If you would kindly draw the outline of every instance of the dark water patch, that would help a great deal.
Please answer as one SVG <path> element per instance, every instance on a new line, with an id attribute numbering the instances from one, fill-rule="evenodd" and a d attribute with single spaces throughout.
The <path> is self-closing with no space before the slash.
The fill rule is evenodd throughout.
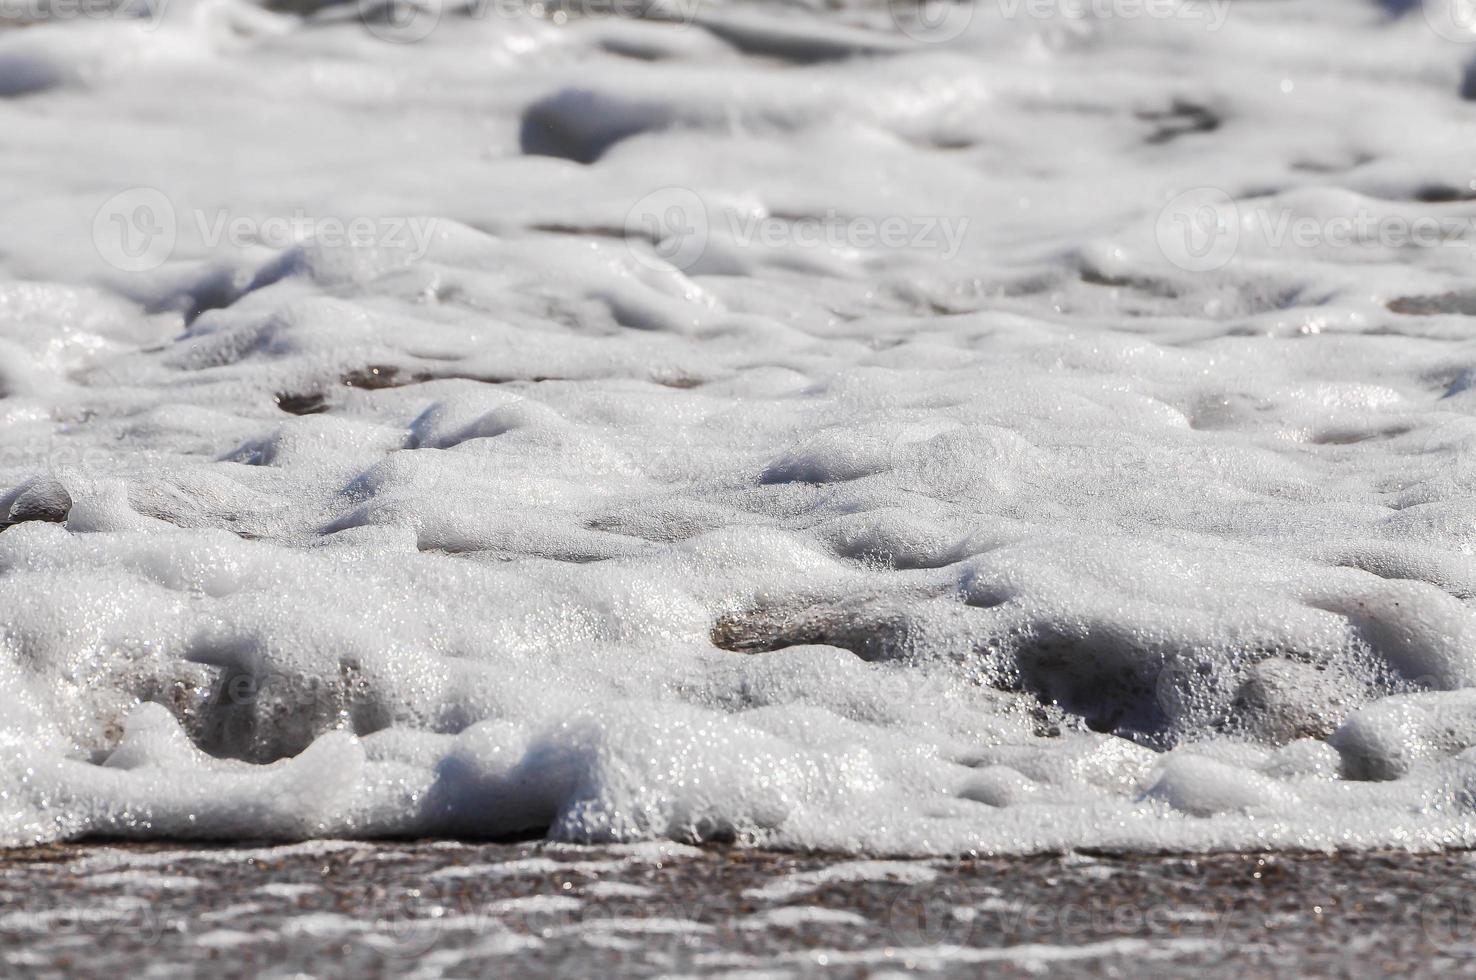
<path id="1" fill-rule="evenodd" d="M 622 240 L 628 238 L 626 230 L 622 227 L 595 225 L 574 225 L 559 223 L 541 223 L 528 226 L 532 230 L 551 234 L 570 235 L 583 238 L 592 237 Z"/>
<path id="2" fill-rule="evenodd" d="M 1449 315 L 1476 316 L 1476 290 L 1461 292 L 1453 292 L 1437 295 L 1402 297 L 1390 301 L 1386 306 L 1390 311 L 1398 314 L 1410 316 L 1426 316 Z"/>
<path id="3" fill-rule="evenodd" d="M 1309 442 L 1313 444 L 1334 446 L 1359 444 L 1363 442 L 1393 439 L 1413 431 L 1413 425 L 1392 424 L 1384 427 L 1365 428 L 1351 427 L 1331 427 L 1319 430 L 1310 437 Z"/>
<path id="4" fill-rule="evenodd" d="M 437 381 L 461 380 L 493 385 L 524 383 L 541 383 L 572 380 L 564 377 L 547 375 L 517 376 L 496 376 L 444 370 L 405 371 L 393 366 L 382 365 L 353 370 L 342 375 L 337 386 L 316 391 L 282 392 L 274 396 L 275 403 L 284 412 L 298 416 L 324 413 L 331 409 L 333 387 L 357 389 L 371 391 L 405 387 Z M 702 384 L 702 380 L 683 375 L 652 376 L 651 383 L 677 389 L 693 388 Z"/>
<path id="5" fill-rule="evenodd" d="M 1218 113 L 1206 106 L 1176 98 L 1166 110 L 1142 110 L 1135 113 L 1136 119 L 1153 124 L 1153 129 L 1144 141 L 1149 145 L 1164 145 L 1186 136 L 1214 132 L 1221 127 L 1223 120 Z"/>
<path id="6" fill-rule="evenodd" d="M 1453 185 L 1440 183 L 1423 185 L 1416 189 L 1413 195 L 1413 199 L 1420 202 L 1432 204 L 1465 202 L 1476 200 L 1476 191 L 1469 188 L 1461 188 Z"/>
<path id="7" fill-rule="evenodd" d="M 620 105 L 613 105 L 599 93 L 581 89 L 565 89 L 532 104 L 522 115 L 519 137 L 520 151 L 526 155 L 556 157 L 587 165 L 595 162 L 611 147 L 623 140 L 658 126 L 657 122 Z"/>
<path id="8" fill-rule="evenodd" d="M 301 416 L 324 413 L 329 408 L 326 396 L 321 393 L 310 393 L 301 395 L 279 394 L 275 396 L 275 401 L 278 407 L 283 411 L 290 414 Z"/>
<path id="9" fill-rule="evenodd" d="M 742 53 L 788 63 L 805 65 L 844 60 L 859 57 L 897 54 L 904 50 L 897 42 L 885 37 L 868 37 L 859 32 L 840 32 L 832 25 L 821 25 L 811 30 L 801 23 L 788 24 L 772 21 L 744 20 L 731 17 L 705 16 L 697 19 L 697 25 Z"/>

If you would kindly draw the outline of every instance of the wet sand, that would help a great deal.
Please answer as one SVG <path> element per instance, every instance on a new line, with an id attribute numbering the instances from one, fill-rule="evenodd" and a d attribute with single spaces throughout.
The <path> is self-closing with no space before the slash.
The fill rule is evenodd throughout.
<path id="1" fill-rule="evenodd" d="M 947 975 L 1160 975 L 1243 976 L 1476 974 L 1476 857 L 1470 854 L 1232 855 L 1205 857 L 1062 857 L 915 862 L 867 861 L 725 849 L 581 848 L 536 844 L 319 842 L 285 847 L 70 845 L 9 852 L 1 876 L 0 971 L 8 975 L 84 975 L 609 976 L 729 975 L 875 977 L 918 971 Z"/>

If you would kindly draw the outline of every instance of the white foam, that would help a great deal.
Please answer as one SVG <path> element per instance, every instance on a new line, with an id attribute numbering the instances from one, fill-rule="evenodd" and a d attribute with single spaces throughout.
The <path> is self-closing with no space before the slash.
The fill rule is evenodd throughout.
<path id="1" fill-rule="evenodd" d="M 1476 846 L 1469 694 L 1476 682 L 1471 301 L 1468 234 L 1442 246 L 1277 236 L 1287 221 L 1323 230 L 1349 215 L 1471 229 L 1469 49 L 1440 36 L 1418 9 L 1344 0 L 1228 5 L 1218 30 L 1189 19 L 1009 19 L 991 6 L 947 40 L 900 32 L 876 3 L 801 13 L 766 4 L 701 11 L 696 23 L 461 16 L 414 45 L 387 42 L 342 9 L 306 19 L 236 2 L 173 2 L 162 22 L 60 21 L 0 34 L 0 420 L 0 522 L 0 619 L 0 840 L 546 835 L 565 842 L 723 841 L 881 856 L 1064 850 Z M 1240 245 L 1220 269 L 1189 271 L 1162 208 L 1195 187 L 1223 190 Z M 105 203 L 130 187 L 164 195 L 110 217 L 174 219 L 176 246 L 156 270 L 123 271 Z M 704 245 L 669 223 L 642 228 L 640 202 L 657 191 L 708 225 Z M 575 874 L 574 866 L 536 859 L 447 874 Z M 317 237 L 289 244 L 264 232 L 304 208 Z M 373 242 L 334 242 L 329 220 L 373 219 Z M 891 218 L 908 227 L 903 243 L 861 240 Z M 261 234 L 211 245 L 221 222 L 245 222 Z M 116 865 L 144 870 L 172 859 L 138 855 Z"/>
<path id="2" fill-rule="evenodd" d="M 568 912 L 581 908 L 583 904 L 579 899 L 561 895 L 533 895 L 519 898 L 501 900 L 490 906 L 490 911 L 500 914 L 528 914 Z"/>
<path id="3" fill-rule="evenodd" d="M 766 901 L 789 900 L 832 884 L 877 881 L 899 882 L 908 885 L 925 884 L 937 878 L 937 871 L 924 865 L 907 862 L 881 861 L 854 861 L 838 863 L 815 871 L 788 874 L 766 885 L 745 891 L 745 896 Z"/>
<path id="4" fill-rule="evenodd" d="M 787 906 L 768 910 L 745 917 L 734 924 L 739 929 L 799 928 L 807 925 L 824 926 L 866 926 L 869 920 L 859 914 L 843 910 L 803 906 Z"/>

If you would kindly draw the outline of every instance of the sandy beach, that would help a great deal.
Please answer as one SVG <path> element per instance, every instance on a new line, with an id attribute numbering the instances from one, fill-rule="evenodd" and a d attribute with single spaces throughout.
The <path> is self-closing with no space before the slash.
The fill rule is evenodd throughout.
<path id="1" fill-rule="evenodd" d="M 955 975 L 1425 976 L 1476 973 L 1475 861 L 1469 853 L 1159 857 L 1056 857 L 946 861 L 869 861 L 658 844 L 613 848 L 478 844 L 322 842 L 281 847 L 59 846 L 11 852 L 4 861 L 0 959 L 9 975 L 119 976 L 150 963 L 147 976 L 654 976 L 877 977 L 915 972 Z"/>
<path id="2" fill-rule="evenodd" d="M 1476 0 L 0 0 L 0 977 L 394 977 L 1379 976 L 1476 974 Z"/>

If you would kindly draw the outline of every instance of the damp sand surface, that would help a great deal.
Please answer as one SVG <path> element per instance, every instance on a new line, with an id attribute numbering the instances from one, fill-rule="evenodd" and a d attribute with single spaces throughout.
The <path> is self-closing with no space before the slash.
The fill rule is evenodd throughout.
<path id="1" fill-rule="evenodd" d="M 889 861 L 660 844 L 602 848 L 507 844 L 317 842 L 291 846 L 61 845 L 8 852 L 1 871 L 0 960 L 7 975 L 122 976 L 149 964 L 149 975 L 536 976 L 884 976 L 918 972 L 942 975 L 1063 975 L 1332 976 L 1476 974 L 1476 862 L 1470 852 L 1097 857 L 1077 854 L 1033 858 Z"/>

